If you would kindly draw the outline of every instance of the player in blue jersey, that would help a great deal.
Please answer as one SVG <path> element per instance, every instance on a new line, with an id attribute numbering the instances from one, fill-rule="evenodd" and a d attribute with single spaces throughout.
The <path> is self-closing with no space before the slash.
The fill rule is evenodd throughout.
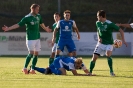
<path id="1" fill-rule="evenodd" d="M 91 74 L 90 73 L 87 69 L 85 65 L 83 64 L 82 59 L 82 58 L 67 57 L 57 57 L 51 65 L 47 68 L 43 68 L 35 67 L 35 70 L 39 72 L 45 74 L 43 73 L 47 74 L 51 74 L 54 73 L 56 75 L 66 75 L 66 71 L 70 71 L 74 74 L 72 75 L 79 75 L 84 76 L 93 75 Z M 77 70 L 75 70 L 80 68 L 82 68 L 84 70 L 85 74 L 81 74 L 77 73 Z"/>
<path id="2" fill-rule="evenodd" d="M 60 35 L 57 47 L 56 56 L 57 58 L 59 56 L 61 51 L 63 51 L 65 46 L 66 46 L 66 47 L 68 50 L 70 56 L 75 56 L 76 58 L 76 48 L 73 40 L 72 39 L 72 31 L 74 30 L 76 32 L 78 40 L 79 38 L 80 40 L 80 37 L 78 29 L 74 20 L 70 20 L 70 15 L 71 11 L 67 10 L 65 11 L 64 12 L 64 19 L 59 21 L 58 22 L 56 27 L 53 33 L 52 43 L 53 42 L 54 42 L 56 38 L 56 32 L 59 31 L 60 33 Z"/>

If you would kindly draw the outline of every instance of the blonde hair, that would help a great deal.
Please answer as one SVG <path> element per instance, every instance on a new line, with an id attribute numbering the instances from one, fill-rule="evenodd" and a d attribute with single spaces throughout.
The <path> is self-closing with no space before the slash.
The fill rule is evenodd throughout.
<path id="1" fill-rule="evenodd" d="M 66 10 L 65 9 L 64 14 L 67 13 L 71 13 L 71 11 L 70 10 Z"/>
<path id="2" fill-rule="evenodd" d="M 80 57 L 81 58 L 76 58 L 75 63 L 78 64 L 82 64 L 83 62 L 82 63 L 82 58 Z"/>

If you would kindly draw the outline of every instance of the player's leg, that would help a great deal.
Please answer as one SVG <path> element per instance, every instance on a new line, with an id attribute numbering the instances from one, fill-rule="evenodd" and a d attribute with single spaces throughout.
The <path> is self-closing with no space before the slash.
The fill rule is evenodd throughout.
<path id="1" fill-rule="evenodd" d="M 99 56 L 99 54 L 98 53 L 94 53 L 91 61 L 90 62 L 90 72 L 91 74 L 95 66 L 96 61 Z"/>
<path id="2" fill-rule="evenodd" d="M 36 74 L 34 70 L 35 67 L 37 63 L 38 57 L 39 52 L 41 49 L 40 39 L 34 40 L 35 42 L 34 50 L 34 54 L 32 62 L 32 65 L 30 73 L 32 74 Z"/>
<path id="3" fill-rule="evenodd" d="M 49 66 L 51 73 L 54 73 L 56 75 L 61 75 L 61 71 L 56 68 L 55 69 L 54 62 Z M 57 65 L 59 63 L 56 62 L 55 64 Z M 55 60 L 56 60 L 56 59 L 55 58 Z"/>
<path id="4" fill-rule="evenodd" d="M 110 74 L 111 76 L 115 76 L 113 69 L 113 63 L 111 55 L 112 55 L 113 46 L 111 45 L 107 45 L 106 52 L 107 59 L 109 68 L 110 68 Z"/>
<path id="5" fill-rule="evenodd" d="M 50 66 L 53 62 L 55 57 L 56 47 L 57 49 L 57 44 L 55 43 L 52 48 L 52 53 L 49 59 L 49 64 Z"/>
<path id="6" fill-rule="evenodd" d="M 97 43 L 97 44 L 94 51 L 92 59 L 90 62 L 90 73 L 92 73 L 93 69 L 94 69 L 97 58 L 101 55 L 103 51 L 102 48 L 103 47 L 101 43 Z"/>
<path id="7" fill-rule="evenodd" d="M 63 51 L 66 44 L 66 41 L 62 40 L 59 40 L 57 46 L 56 54 L 54 55 L 56 55 L 55 58 L 56 58 L 60 56 L 60 52 Z"/>
<path id="8" fill-rule="evenodd" d="M 33 49 L 34 44 L 32 40 L 26 40 L 26 45 L 28 49 L 29 53 L 26 58 L 24 65 L 24 68 L 21 70 L 26 74 L 28 74 L 27 68 L 32 57 L 33 57 L 34 51 L 33 52 L 34 48 Z"/>
<path id="9" fill-rule="evenodd" d="M 35 67 L 34 66 L 34 70 L 35 70 L 43 74 L 44 74 L 46 69 L 45 68 Z"/>
<path id="10" fill-rule="evenodd" d="M 66 45 L 66 46 L 68 50 L 70 58 L 71 57 L 77 57 L 76 54 L 76 47 L 73 41 L 74 40 L 68 40 L 67 44 Z"/>

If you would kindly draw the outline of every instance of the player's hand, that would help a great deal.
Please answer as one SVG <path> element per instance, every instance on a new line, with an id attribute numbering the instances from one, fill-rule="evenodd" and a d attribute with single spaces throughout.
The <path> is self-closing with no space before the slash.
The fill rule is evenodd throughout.
<path id="1" fill-rule="evenodd" d="M 86 75 L 91 76 L 96 76 L 96 74 L 89 73 Z"/>
<path id="2" fill-rule="evenodd" d="M 124 40 L 123 42 L 126 46 L 127 48 L 128 45 Z"/>
<path id="3" fill-rule="evenodd" d="M 5 24 L 2 28 L 3 31 L 4 29 L 4 32 L 9 31 L 9 26 L 8 28 Z"/>
<path id="4" fill-rule="evenodd" d="M 102 43 L 102 39 L 100 38 L 99 37 L 98 42 Z"/>
<path id="5" fill-rule="evenodd" d="M 80 35 L 77 35 L 77 39 L 80 40 Z"/>
<path id="6" fill-rule="evenodd" d="M 48 27 L 50 26 L 48 26 L 44 29 L 48 32 L 51 32 L 53 30 Z"/>
<path id="7" fill-rule="evenodd" d="M 55 40 L 55 38 L 52 39 L 52 43 L 54 46 Z"/>

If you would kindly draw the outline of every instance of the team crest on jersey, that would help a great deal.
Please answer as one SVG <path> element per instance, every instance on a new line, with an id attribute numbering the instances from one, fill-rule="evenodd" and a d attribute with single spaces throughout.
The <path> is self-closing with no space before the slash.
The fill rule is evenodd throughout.
<path id="1" fill-rule="evenodd" d="M 40 18 L 36 17 L 37 20 L 40 20 L 38 19 Z"/>
<path id="2" fill-rule="evenodd" d="M 71 22 L 68 23 L 71 24 Z"/>
<path id="3" fill-rule="evenodd" d="M 30 23 L 32 24 L 30 25 L 34 25 L 33 19 Z"/>
<path id="4" fill-rule="evenodd" d="M 65 26 L 65 30 L 68 30 L 70 28 L 67 26 Z"/>
<path id="5" fill-rule="evenodd" d="M 107 27 L 107 25 L 104 25 L 105 30 Z"/>

